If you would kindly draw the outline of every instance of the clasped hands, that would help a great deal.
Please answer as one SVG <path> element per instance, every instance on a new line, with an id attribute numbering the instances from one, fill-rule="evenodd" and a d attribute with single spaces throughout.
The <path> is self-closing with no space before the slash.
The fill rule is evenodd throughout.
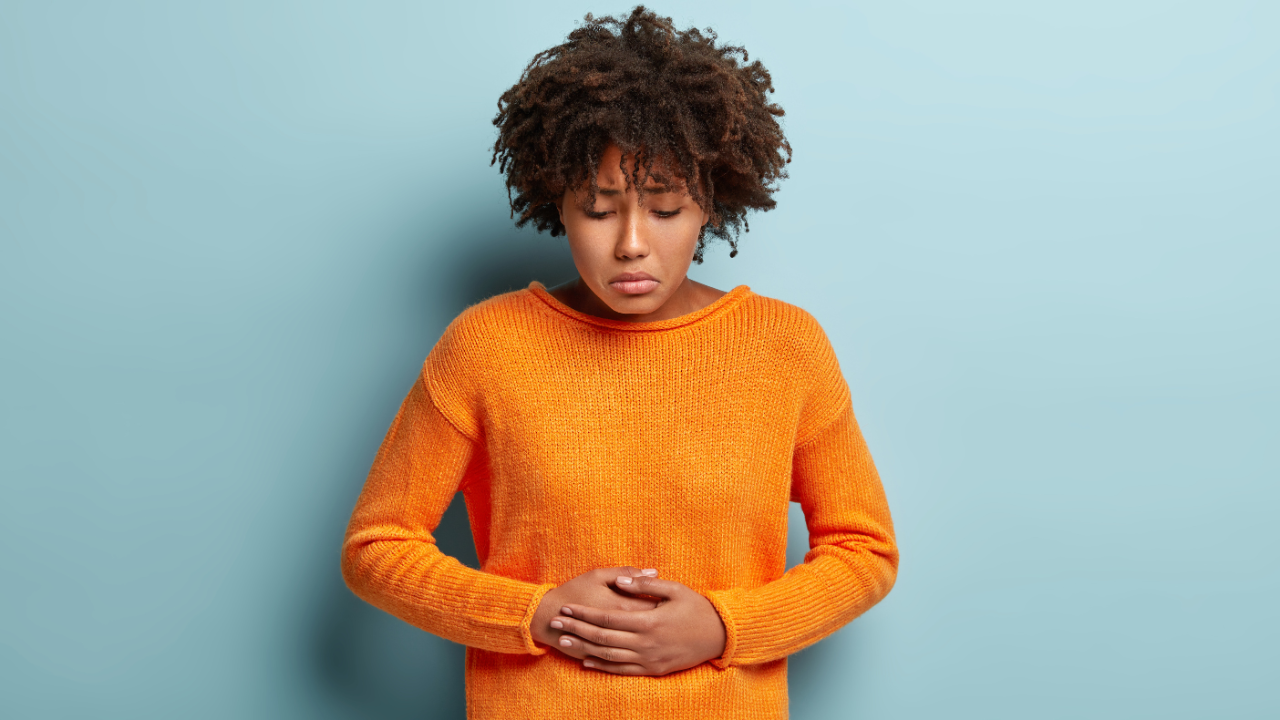
<path id="1" fill-rule="evenodd" d="M 681 583 L 656 578 L 657 572 L 626 566 L 591 570 L 545 593 L 532 619 L 531 630 L 534 640 L 581 661 L 585 667 L 622 675 L 663 675 L 692 667 L 723 655 L 727 633 L 716 609 L 707 598 Z"/>

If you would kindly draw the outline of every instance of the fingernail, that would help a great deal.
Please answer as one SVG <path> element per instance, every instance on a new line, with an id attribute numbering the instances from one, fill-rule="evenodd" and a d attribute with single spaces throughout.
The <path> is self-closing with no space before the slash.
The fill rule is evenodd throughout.
<path id="1" fill-rule="evenodd" d="M 563 629 L 563 623 L 558 620 L 554 620 L 550 622 L 550 627 L 558 629 Z"/>
<path id="2" fill-rule="evenodd" d="M 573 616 L 571 609 L 567 607 L 562 607 L 560 611 L 562 615 Z"/>
<path id="3" fill-rule="evenodd" d="M 570 639 L 566 637 L 562 637 L 560 640 L 560 644 L 567 647 L 573 645 Z"/>
<path id="4" fill-rule="evenodd" d="M 641 570 L 643 575 L 652 576 L 656 576 L 659 570 L 651 568 Z"/>
<path id="5" fill-rule="evenodd" d="M 584 666 L 589 668 L 593 668 L 595 667 L 595 663 L 593 661 L 589 660 L 584 660 Z"/>
<path id="6" fill-rule="evenodd" d="M 632 578 L 627 576 L 619 576 L 616 582 L 620 585 L 628 585 L 632 584 Z"/>

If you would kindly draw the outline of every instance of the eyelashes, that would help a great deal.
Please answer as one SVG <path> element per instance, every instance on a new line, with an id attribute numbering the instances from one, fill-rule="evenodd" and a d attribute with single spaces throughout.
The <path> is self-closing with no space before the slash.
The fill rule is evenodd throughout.
<path id="1" fill-rule="evenodd" d="M 681 213 L 682 209 L 678 209 L 673 211 L 654 211 L 659 218 L 668 218 L 673 217 Z M 599 212 L 586 211 L 585 213 L 589 218 L 596 219 L 604 219 L 609 213 L 609 211 Z"/>

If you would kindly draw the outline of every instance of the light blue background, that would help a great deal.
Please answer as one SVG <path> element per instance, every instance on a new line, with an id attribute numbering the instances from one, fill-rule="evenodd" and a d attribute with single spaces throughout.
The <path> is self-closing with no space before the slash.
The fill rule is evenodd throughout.
<path id="1" fill-rule="evenodd" d="M 754 216 L 736 260 L 719 244 L 692 276 L 724 289 L 740 283 L 813 311 L 834 341 L 893 509 L 903 558 L 897 587 L 882 605 L 791 662 L 794 718 L 1272 718 L 1280 716 L 1279 530 L 1280 342 L 1280 5 L 1272 2 L 899 2 L 683 2 L 654 8 L 743 44 L 772 70 L 796 155 L 775 212 Z M 461 718 L 462 650 L 362 604 L 343 587 L 338 565 L 339 539 L 376 447 L 427 351 L 457 311 L 494 292 L 573 276 L 563 241 L 510 229 L 504 188 L 489 160 L 496 100 L 534 53 L 561 40 L 585 12 L 623 12 L 628 6 L 576 2 L 427 4 L 402 2 L 72 3 L 0 2 L 0 714 L 7 718 Z M 441 532 L 447 550 L 469 556 L 465 519 L 454 505 Z"/>

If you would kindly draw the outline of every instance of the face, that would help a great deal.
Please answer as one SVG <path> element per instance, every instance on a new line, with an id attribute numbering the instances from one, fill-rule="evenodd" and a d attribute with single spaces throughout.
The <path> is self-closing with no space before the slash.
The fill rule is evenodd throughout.
<path id="1" fill-rule="evenodd" d="M 695 292 L 687 276 L 702 226 L 708 221 L 708 215 L 688 194 L 683 184 L 664 187 L 651 177 L 645 180 L 646 196 L 642 208 L 635 187 L 629 188 L 619 164 L 623 154 L 617 146 L 609 145 L 597 170 L 599 189 L 594 206 L 585 212 L 580 204 L 587 194 L 583 188 L 569 189 L 557 204 L 579 276 L 578 301 L 592 314 L 629 320 L 656 320 L 681 315 Z M 628 157 L 628 171 L 633 167 L 634 158 Z"/>

